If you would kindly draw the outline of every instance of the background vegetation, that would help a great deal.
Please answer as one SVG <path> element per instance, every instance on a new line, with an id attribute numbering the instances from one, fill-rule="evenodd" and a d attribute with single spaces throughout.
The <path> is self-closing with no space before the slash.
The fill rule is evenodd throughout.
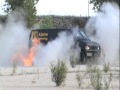
<path id="1" fill-rule="evenodd" d="M 59 16 L 51 15 L 48 15 L 44 16 L 36 16 L 37 20 L 36 22 L 37 22 L 41 29 L 42 28 L 73 28 L 75 26 L 80 26 L 78 27 L 83 28 L 84 27 L 86 23 L 89 18 L 90 17 L 85 17 L 77 16 L 79 17 L 75 16 Z M 6 19 L 7 16 L 2 16 L 1 14 L 0 18 L 0 22 L 1 22 L 5 23 Z"/>
<path id="2" fill-rule="evenodd" d="M 120 8 L 120 1 L 118 0 L 90 0 L 90 4 L 93 4 L 94 5 L 93 10 L 97 10 L 95 11 L 100 10 L 100 6 L 105 2 L 109 2 L 116 3 Z"/>
<path id="3" fill-rule="evenodd" d="M 8 13 L 7 14 L 7 15 L 15 11 L 16 11 L 20 13 L 21 13 L 21 14 L 24 18 L 26 22 L 27 27 L 29 28 L 33 27 L 33 26 L 36 22 L 37 21 L 36 12 L 36 7 L 35 6 L 39 0 L 5 0 L 5 4 L 3 8 L 4 12 Z"/>
<path id="4" fill-rule="evenodd" d="M 27 27 L 30 28 L 34 27 L 35 24 L 39 24 L 41 28 L 73 28 L 75 26 L 80 26 L 78 27 L 83 28 L 85 25 L 89 17 L 84 17 L 78 16 L 80 17 L 70 16 L 56 16 L 52 15 L 42 16 L 36 16 L 36 9 L 35 5 L 40 1 L 38 0 L 5 0 L 5 5 L 2 7 L 5 13 L 6 11 L 7 15 L 5 16 L 1 16 L 0 17 L 0 21 L 5 22 L 5 17 L 7 17 L 7 16 L 8 15 L 12 12 L 17 11 L 21 13 L 21 14 L 25 19 Z M 104 3 L 102 2 L 113 2 L 119 5 L 117 6 L 120 6 L 120 4 L 119 0 L 90 0 L 89 2 L 94 5 L 93 9 L 97 11 L 98 10 L 100 10 L 100 6 Z"/>

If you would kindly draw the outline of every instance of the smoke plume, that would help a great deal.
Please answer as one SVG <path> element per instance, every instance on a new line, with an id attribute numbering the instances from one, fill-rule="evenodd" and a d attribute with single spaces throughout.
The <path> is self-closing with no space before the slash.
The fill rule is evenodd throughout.
<path id="1" fill-rule="evenodd" d="M 101 7 L 100 12 L 98 12 L 98 14 L 94 17 L 90 18 L 87 24 L 86 25 L 86 32 L 90 38 L 94 41 L 98 42 L 99 43 L 101 47 L 103 52 L 104 52 L 105 63 L 109 63 L 108 62 L 111 64 L 116 63 L 118 64 L 119 58 L 119 49 L 120 51 L 119 44 L 119 11 L 120 11 L 118 6 L 116 4 L 112 3 L 104 3 Z M 101 61 L 103 60 L 101 59 L 100 59 Z"/>
<path id="2" fill-rule="evenodd" d="M 48 43 L 48 44 L 44 46 L 44 45 L 39 47 L 39 49 L 37 49 L 38 51 L 36 55 L 37 55 L 34 61 L 35 61 L 35 65 L 38 66 L 48 66 L 50 61 L 63 60 L 65 60 L 69 66 L 69 60 L 71 55 L 74 55 L 75 58 L 79 57 L 80 49 L 77 45 L 75 49 L 74 47 L 75 45 L 74 36 L 77 32 L 78 28 L 74 28 L 73 31 L 73 33 L 69 35 L 68 36 L 66 32 L 63 32 L 59 33 L 58 37 L 54 40 L 49 42 Z"/>
<path id="3" fill-rule="evenodd" d="M 19 17 L 19 13 L 14 12 L 13 14 L 9 15 L 6 21 L 6 23 L 2 24 L 4 23 L 0 23 L 0 66 L 11 66 L 12 64 L 12 59 L 16 53 L 20 52 L 21 51 L 25 49 L 23 48 L 27 49 L 28 45 L 27 47 L 28 43 L 28 33 L 29 33 L 25 25 L 24 21 L 22 17 Z"/>
<path id="4" fill-rule="evenodd" d="M 28 30 L 24 22 L 25 22 L 24 19 L 19 13 L 15 12 L 8 16 L 8 17 L 5 23 L 0 23 L 0 66 L 12 66 L 13 61 L 12 57 L 13 58 L 16 60 L 17 65 L 21 66 L 22 64 L 21 58 L 19 57 L 21 53 L 22 54 L 26 57 L 29 51 L 29 40 L 30 30 Z M 73 47 L 75 43 L 73 39 L 73 35 L 75 34 L 68 35 L 64 32 L 61 32 L 57 38 L 56 39 L 49 42 L 48 43 L 47 45 L 40 44 L 40 46 L 35 49 L 34 65 L 37 66 L 48 66 L 50 61 L 54 60 L 58 60 L 58 59 L 62 60 L 66 60 L 68 63 L 72 51 L 75 53 L 73 53 L 76 58 L 79 54 L 80 50 L 80 48 L 75 48 Z"/>

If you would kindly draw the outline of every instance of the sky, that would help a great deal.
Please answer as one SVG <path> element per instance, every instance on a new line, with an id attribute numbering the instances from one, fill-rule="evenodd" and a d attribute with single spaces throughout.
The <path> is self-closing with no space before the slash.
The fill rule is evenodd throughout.
<path id="1" fill-rule="evenodd" d="M 65 15 L 80 16 L 89 16 L 87 15 L 91 16 L 95 15 L 94 10 L 92 10 L 93 5 L 89 4 L 89 15 L 88 12 L 88 1 L 90 0 L 39 0 L 38 4 L 36 6 L 37 11 L 37 15 L 60 15 L 64 16 Z M 0 14 L 4 14 L 4 12 L 2 10 L 2 6 L 5 2 L 5 0 L 0 0 Z"/>

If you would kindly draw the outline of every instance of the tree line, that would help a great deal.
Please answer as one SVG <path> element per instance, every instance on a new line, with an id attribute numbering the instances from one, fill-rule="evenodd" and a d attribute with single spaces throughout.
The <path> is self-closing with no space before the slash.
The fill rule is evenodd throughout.
<path id="1" fill-rule="evenodd" d="M 7 14 L 8 15 L 14 11 L 19 11 L 20 13 L 24 13 L 22 14 L 26 22 L 27 27 L 29 28 L 33 27 L 34 24 L 37 23 L 37 16 L 36 15 L 37 11 L 35 5 L 40 1 L 38 0 L 5 0 L 5 4 L 3 6 L 4 13 L 5 11 Z M 100 6 L 104 3 L 102 2 L 113 2 L 117 4 L 119 7 L 120 5 L 120 4 L 119 0 L 90 0 L 90 2 L 89 3 L 94 5 L 93 9 L 96 10 L 100 10 Z"/>

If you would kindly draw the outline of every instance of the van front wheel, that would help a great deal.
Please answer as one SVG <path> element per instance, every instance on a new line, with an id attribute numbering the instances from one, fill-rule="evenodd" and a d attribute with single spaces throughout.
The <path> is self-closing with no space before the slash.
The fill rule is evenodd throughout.
<path id="1" fill-rule="evenodd" d="M 81 52 L 80 55 L 80 60 L 82 64 L 85 64 L 86 60 L 86 58 L 84 52 Z"/>

